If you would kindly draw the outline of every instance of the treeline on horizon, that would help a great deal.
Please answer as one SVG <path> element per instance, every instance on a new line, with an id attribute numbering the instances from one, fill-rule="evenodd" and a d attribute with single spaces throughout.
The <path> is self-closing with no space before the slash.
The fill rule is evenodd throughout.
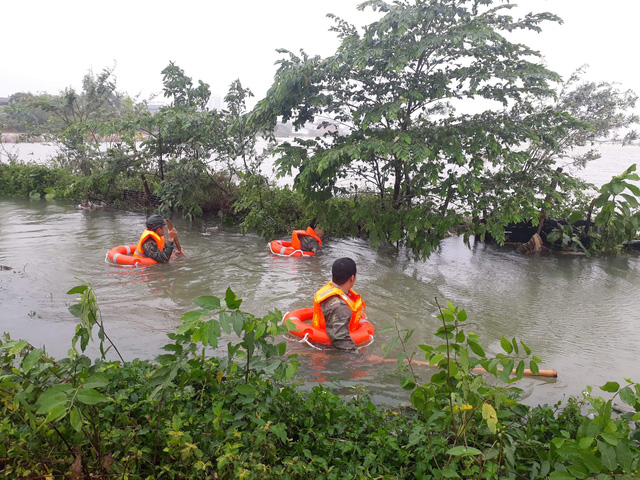
<path id="1" fill-rule="evenodd" d="M 268 238 L 299 228 L 316 216 L 332 237 L 367 237 L 374 248 L 382 243 L 408 248 L 421 257 L 428 256 L 450 232 L 505 243 L 510 226 L 526 226 L 551 248 L 590 251 L 618 251 L 636 237 L 638 224 L 635 165 L 596 192 L 562 166 L 583 166 L 600 156 L 594 142 L 604 139 L 626 143 L 636 139 L 635 92 L 620 90 L 615 83 L 585 81 L 581 67 L 566 81 L 545 67 L 539 53 L 509 40 L 509 32 L 517 30 L 541 31 L 545 23 L 560 21 L 554 14 L 542 13 L 516 19 L 508 15 L 512 5 L 497 0 L 468 4 L 445 0 L 441 2 L 364 2 L 380 14 L 379 20 L 359 29 L 335 17 L 333 29 L 342 45 L 328 58 L 282 50 L 273 85 L 251 111 L 245 106 L 252 93 L 238 79 L 230 85 L 223 110 L 209 110 L 210 88 L 204 81 L 195 82 L 172 61 L 162 72 L 163 94 L 168 103 L 152 115 L 146 103 L 119 91 L 111 68 L 84 76 L 81 91 L 69 87 L 57 95 L 16 93 L 0 111 L 0 130 L 13 129 L 57 143 L 60 153 L 49 165 L 0 164 L 0 192 L 4 194 L 57 197 L 131 208 L 155 208 L 161 213 L 178 212 L 185 216 L 217 215 Z M 288 141 L 276 142 L 277 126 L 289 123 L 296 131 L 313 122 L 318 128 L 314 135 L 298 135 Z M 274 158 L 277 176 L 294 178 L 292 187 L 280 187 L 263 172 L 266 158 Z M 464 113 L 465 105 L 480 99 L 496 106 L 475 114 Z"/>

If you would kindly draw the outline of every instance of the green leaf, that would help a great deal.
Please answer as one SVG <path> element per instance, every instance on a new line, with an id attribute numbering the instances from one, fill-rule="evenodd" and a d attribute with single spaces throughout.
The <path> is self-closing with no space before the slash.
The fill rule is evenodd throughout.
<path id="1" fill-rule="evenodd" d="M 629 472 L 632 468 L 632 463 L 635 457 L 635 455 L 629 447 L 628 443 L 620 441 L 616 446 L 616 454 L 617 460 L 619 465 L 623 467 L 625 471 Z M 637 448 L 634 447 L 635 452 L 637 452 Z"/>
<path id="2" fill-rule="evenodd" d="M 586 452 L 582 451 L 584 452 L 580 452 L 580 457 L 584 464 L 591 473 L 600 473 L 602 468 L 602 463 L 599 458 L 594 455 L 594 454 L 590 452 Z"/>
<path id="3" fill-rule="evenodd" d="M 632 208 L 638 208 L 639 204 L 637 198 L 628 194 L 624 194 L 624 192 L 621 196 L 626 199 L 629 204 Z"/>
<path id="4" fill-rule="evenodd" d="M 581 465 L 575 464 L 571 465 L 568 465 L 567 468 L 568 470 L 575 478 L 580 479 L 584 479 L 588 476 L 588 472 L 586 468 Z"/>
<path id="5" fill-rule="evenodd" d="M 609 445 L 615 446 L 618 444 L 619 440 L 617 436 L 613 434 L 606 433 L 602 433 L 601 435 L 602 439 L 606 441 Z"/>
<path id="6" fill-rule="evenodd" d="M 633 407 L 640 401 L 638 399 L 631 388 L 628 386 L 620 390 L 619 394 L 621 399 L 624 403 Z"/>
<path id="7" fill-rule="evenodd" d="M 401 379 L 401 387 L 405 390 L 413 390 L 416 386 L 412 376 L 408 375 Z"/>
<path id="8" fill-rule="evenodd" d="M 86 285 L 81 285 L 79 286 L 73 287 L 72 289 L 67 292 L 67 294 L 73 294 L 82 293 L 89 287 Z"/>
<path id="9" fill-rule="evenodd" d="M 9 348 L 9 352 L 7 352 L 11 355 L 16 355 L 20 353 L 23 349 L 29 345 L 28 341 L 22 340 L 18 340 Z"/>
<path id="10" fill-rule="evenodd" d="M 503 336 L 501 339 L 500 344 L 501 342 L 501 346 L 505 352 L 509 354 L 512 353 L 513 349 L 513 348 L 510 342 Z"/>
<path id="11" fill-rule="evenodd" d="M 612 393 L 617 392 L 620 387 L 619 383 L 615 382 L 607 382 L 606 384 L 600 387 L 601 390 Z"/>
<path id="12" fill-rule="evenodd" d="M 231 317 L 226 313 L 222 312 L 219 316 L 219 322 L 223 332 L 228 335 L 231 333 L 232 328 Z"/>
<path id="13" fill-rule="evenodd" d="M 216 320 L 211 320 L 210 324 L 209 333 L 209 337 L 208 341 L 209 345 L 213 348 L 217 348 L 218 344 L 218 340 L 221 335 L 221 330 L 220 323 Z"/>
<path id="14" fill-rule="evenodd" d="M 468 344 L 471 350 L 477 355 L 481 357 L 485 357 L 485 353 L 481 346 L 476 342 L 470 340 L 469 339 Z"/>
<path id="15" fill-rule="evenodd" d="M 44 349 L 35 349 L 26 356 L 22 362 L 22 369 L 26 375 L 36 363 L 41 360 L 44 354 Z"/>
<path id="16" fill-rule="evenodd" d="M 246 384 L 242 384 L 244 385 L 239 385 L 236 387 L 236 391 L 242 395 L 245 396 L 250 397 L 254 397 L 256 393 L 256 389 L 254 386 Z"/>
<path id="17" fill-rule="evenodd" d="M 267 327 L 266 324 L 262 323 L 259 323 L 256 329 L 255 335 L 255 339 L 257 340 L 263 337 Z"/>
<path id="18" fill-rule="evenodd" d="M 80 432 L 82 429 L 83 424 L 81 416 L 79 409 L 75 406 L 71 409 L 69 421 L 72 427 L 75 431 Z"/>
<path id="19" fill-rule="evenodd" d="M 460 478 L 460 476 L 453 470 L 449 468 L 447 468 L 441 471 L 443 477 L 448 478 Z"/>
<path id="20" fill-rule="evenodd" d="M 202 318 L 203 314 L 203 312 L 199 311 L 188 311 L 181 317 L 181 321 L 186 324 L 190 324 L 194 323 L 198 321 Z"/>
<path id="21" fill-rule="evenodd" d="M 68 400 L 68 393 L 72 390 L 73 386 L 66 384 L 63 385 L 59 384 L 51 387 L 39 396 L 36 402 L 38 408 L 36 412 L 38 414 L 45 414 L 50 412 L 59 407 L 65 408 Z"/>
<path id="22" fill-rule="evenodd" d="M 442 359 L 444 358 L 444 354 L 440 353 L 436 353 L 430 357 L 428 361 L 431 366 L 437 366 Z"/>
<path id="23" fill-rule="evenodd" d="M 174 362 L 177 358 L 176 355 L 172 354 L 162 354 L 155 357 L 155 361 L 162 365 L 163 365 Z"/>
<path id="24" fill-rule="evenodd" d="M 244 318 L 242 313 L 238 312 L 233 312 L 231 316 L 232 323 L 234 332 L 237 334 L 235 335 L 241 336 L 244 329 Z"/>
<path id="25" fill-rule="evenodd" d="M 273 434 L 274 433 L 277 438 L 283 442 L 287 443 L 287 428 L 286 424 L 282 423 L 277 423 L 279 424 L 271 425 L 270 430 Z"/>
<path id="26" fill-rule="evenodd" d="M 566 471 L 555 471 L 550 473 L 549 478 L 551 480 L 575 480 L 576 477 L 570 473 Z"/>
<path id="27" fill-rule="evenodd" d="M 228 288 L 226 292 L 225 298 L 225 302 L 230 309 L 235 309 L 239 308 L 242 302 L 242 300 L 238 298 L 236 294 L 230 289 L 232 288 Z"/>
<path id="28" fill-rule="evenodd" d="M 195 299 L 194 303 L 200 307 L 207 310 L 219 310 L 221 306 L 221 302 L 219 298 L 214 296 L 202 296 Z"/>
<path id="29" fill-rule="evenodd" d="M 72 304 L 68 309 L 68 310 L 74 317 L 78 318 L 82 318 L 83 312 L 83 310 L 82 305 L 78 304 Z"/>
<path id="30" fill-rule="evenodd" d="M 449 455 L 458 457 L 465 456 L 482 455 L 482 452 L 475 448 L 461 445 L 451 448 L 445 452 Z"/>
<path id="31" fill-rule="evenodd" d="M 88 405 L 93 405 L 105 401 L 106 397 L 102 394 L 95 390 L 91 388 L 82 388 L 75 397 L 78 402 Z"/>
<path id="32" fill-rule="evenodd" d="M 109 384 L 109 379 L 105 374 L 101 372 L 97 372 L 89 377 L 84 383 L 83 386 L 85 388 L 98 388 L 106 386 Z"/>
<path id="33" fill-rule="evenodd" d="M 611 472 L 615 471 L 617 464 L 615 451 L 614 447 L 610 446 L 603 442 L 597 441 L 598 447 L 600 453 L 603 466 L 607 468 Z"/>

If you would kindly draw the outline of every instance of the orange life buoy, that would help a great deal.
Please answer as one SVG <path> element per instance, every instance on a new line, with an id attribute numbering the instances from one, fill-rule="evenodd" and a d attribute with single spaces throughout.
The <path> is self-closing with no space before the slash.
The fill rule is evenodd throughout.
<path id="1" fill-rule="evenodd" d="M 268 250 L 275 255 L 293 257 L 300 257 L 315 256 L 314 252 L 295 249 L 290 241 L 273 240 L 268 243 Z"/>
<path id="2" fill-rule="evenodd" d="M 295 328 L 292 328 L 289 324 L 289 333 L 303 339 L 306 337 L 310 342 L 323 345 L 331 345 L 331 341 L 325 329 L 313 326 L 311 322 L 313 315 L 313 308 L 302 308 L 287 313 L 284 317 L 284 323 L 291 322 Z M 350 336 L 356 345 L 361 345 L 371 340 L 375 333 L 375 329 L 373 325 L 366 320 L 360 320 L 358 327 L 354 330 L 350 331 Z"/>
<path id="3" fill-rule="evenodd" d="M 107 258 L 112 262 L 121 265 L 135 266 L 139 265 L 149 265 L 155 264 L 159 263 L 149 257 L 137 257 L 133 255 L 136 249 L 137 245 L 123 245 L 114 247 L 107 252 Z"/>

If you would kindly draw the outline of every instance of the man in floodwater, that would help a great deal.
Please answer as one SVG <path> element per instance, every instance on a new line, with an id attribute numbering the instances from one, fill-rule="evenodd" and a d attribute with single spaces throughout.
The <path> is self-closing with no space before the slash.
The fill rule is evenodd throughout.
<path id="1" fill-rule="evenodd" d="M 162 217 L 158 215 L 151 215 L 146 222 L 146 228 L 141 236 L 133 256 L 144 258 L 148 257 L 160 263 L 168 263 L 175 248 L 178 254 L 184 253 L 175 247 L 175 243 L 177 236 L 177 232 L 175 228 L 167 230 L 168 240 L 165 241 L 164 230 L 166 223 Z"/>
<path id="2" fill-rule="evenodd" d="M 366 320 L 366 304 L 357 293 L 352 290 L 356 277 L 356 264 L 351 258 L 345 257 L 336 260 L 332 266 L 332 280 L 316 292 L 314 296 L 313 319 L 313 326 L 324 327 L 334 347 L 341 350 L 357 352 L 357 348 L 349 333 L 356 328 L 361 319 Z"/>
<path id="3" fill-rule="evenodd" d="M 316 253 L 317 248 L 322 245 L 321 237 L 323 236 L 324 232 L 317 224 L 315 217 L 310 223 L 306 230 L 294 230 L 292 234 L 292 247 L 297 250 Z"/>

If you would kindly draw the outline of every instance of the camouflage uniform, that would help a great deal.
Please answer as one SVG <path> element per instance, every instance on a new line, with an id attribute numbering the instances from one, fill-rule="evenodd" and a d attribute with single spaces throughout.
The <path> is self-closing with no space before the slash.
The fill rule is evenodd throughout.
<path id="1" fill-rule="evenodd" d="M 304 235 L 300 234 L 299 237 L 300 242 L 302 251 L 312 251 L 314 254 L 319 246 L 319 243 L 312 237 L 308 235 Z"/>
<path id="2" fill-rule="evenodd" d="M 320 304 L 325 320 L 325 324 L 326 331 L 334 347 L 341 350 L 357 352 L 356 346 L 349 333 L 349 323 L 352 315 L 352 311 L 342 299 L 338 296 L 332 296 Z"/>
<path id="3" fill-rule="evenodd" d="M 150 258 L 160 263 L 165 263 L 169 262 L 172 253 L 174 248 L 174 243 L 168 240 L 165 241 L 165 245 L 163 251 L 159 250 L 158 245 L 154 239 L 150 235 L 143 243 L 142 247 L 145 255 Z"/>

